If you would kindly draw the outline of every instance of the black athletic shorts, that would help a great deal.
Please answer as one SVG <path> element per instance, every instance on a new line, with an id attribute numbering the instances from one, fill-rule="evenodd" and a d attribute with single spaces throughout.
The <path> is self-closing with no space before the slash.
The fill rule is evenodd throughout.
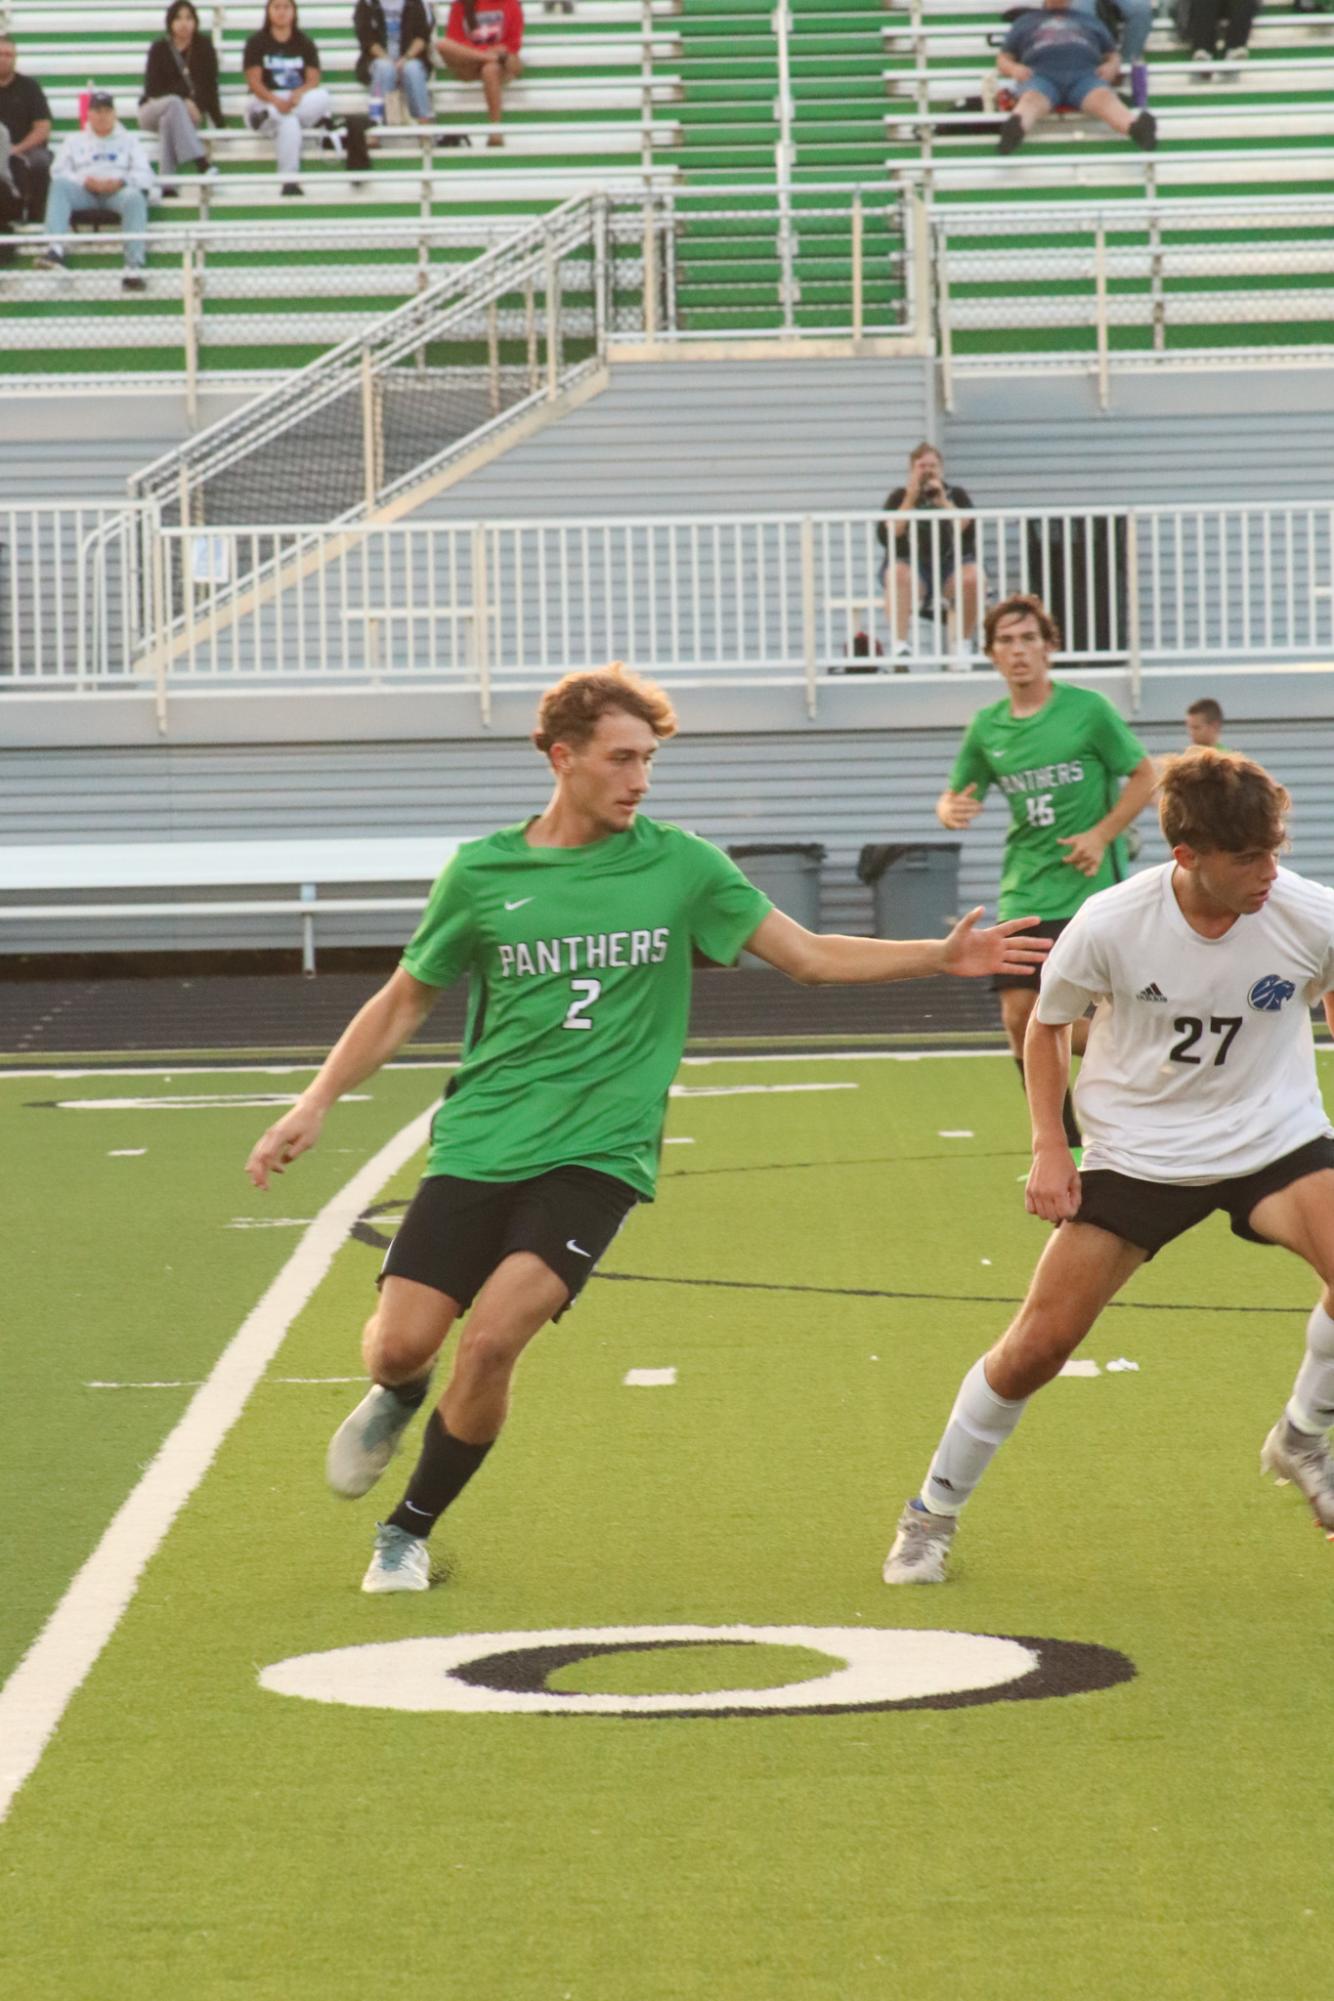
<path id="1" fill-rule="evenodd" d="M 996 992 L 1014 988 L 1030 989 L 1036 991 L 1040 983 L 1041 969 L 1041 964 L 1030 972 L 993 975 L 992 990 Z M 1055 941 L 1073 919 L 1064 918 L 1055 920 L 1045 920 L 1018 935 L 1029 938 L 1045 938 Z"/>
<path id="2" fill-rule="evenodd" d="M 1317 1171 L 1334 1167 L 1334 1139 L 1326 1135 L 1314 1139 L 1272 1163 L 1251 1173 L 1204 1184 L 1188 1185 L 1137 1180 L 1114 1170 L 1094 1169 L 1081 1175 L 1082 1200 L 1074 1221 L 1093 1224 L 1145 1250 L 1149 1258 L 1218 1208 L 1229 1212 L 1233 1234 L 1260 1245 L 1271 1242 L 1250 1228 L 1249 1217 L 1262 1199 Z"/>
<path id="3" fill-rule="evenodd" d="M 446 1174 L 423 1179 L 386 1254 L 379 1278 L 404 1277 L 440 1290 L 466 1310 L 489 1276 L 509 1254 L 534 1252 L 569 1288 L 569 1299 L 553 1318 L 559 1319 L 578 1294 L 638 1198 L 634 1190 L 619 1179 L 590 1168 L 568 1165 L 527 1180 L 487 1183 Z"/>

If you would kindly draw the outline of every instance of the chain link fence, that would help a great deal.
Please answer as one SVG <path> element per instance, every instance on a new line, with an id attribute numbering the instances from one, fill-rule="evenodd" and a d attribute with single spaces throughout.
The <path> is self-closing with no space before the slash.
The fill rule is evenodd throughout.
<path id="1" fill-rule="evenodd" d="M 1017 347 L 1093 357 L 1106 403 L 1108 374 L 1119 357 L 1171 359 L 1207 348 L 1216 355 L 1220 332 L 1236 347 L 1281 326 L 1295 343 L 1329 346 L 1334 322 L 1334 199 L 1270 197 L 1262 198 L 1128 200 L 1100 205 L 936 206 L 931 226 L 936 326 L 947 400 L 951 407 L 954 371 L 1015 365 Z"/>

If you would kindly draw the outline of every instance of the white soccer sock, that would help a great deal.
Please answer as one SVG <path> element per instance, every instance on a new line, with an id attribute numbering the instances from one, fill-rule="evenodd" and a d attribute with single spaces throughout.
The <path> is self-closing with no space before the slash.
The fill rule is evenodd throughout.
<path id="1" fill-rule="evenodd" d="M 1334 1427 L 1334 1322 L 1318 1301 L 1311 1314 L 1307 1326 L 1307 1348 L 1285 1411 L 1291 1425 L 1304 1432 L 1323 1434 Z"/>
<path id="2" fill-rule="evenodd" d="M 920 1496 L 929 1513 L 955 1515 L 968 1500 L 999 1446 L 1011 1435 L 1021 1416 L 1028 1399 L 1008 1400 L 997 1395 L 986 1380 L 983 1360 L 979 1359 L 964 1379 Z"/>

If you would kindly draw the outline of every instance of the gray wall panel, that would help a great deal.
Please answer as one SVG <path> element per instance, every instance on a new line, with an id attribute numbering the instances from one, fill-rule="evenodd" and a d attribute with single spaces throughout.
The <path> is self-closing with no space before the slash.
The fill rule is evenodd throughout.
<path id="1" fill-rule="evenodd" d="M 548 789 L 542 764 L 526 743 L 507 741 L 372 745 L 333 750 L 311 745 L 224 750 L 32 752 L 0 756 L 0 843 L 90 840 L 261 839 L 346 833 L 476 835 L 541 807 Z M 863 933 L 871 928 L 871 896 L 855 879 L 856 854 L 865 841 L 946 839 L 931 813 L 959 737 L 955 731 L 919 730 L 762 737 L 693 737 L 664 748 L 649 810 L 722 842 L 820 840 L 830 849 L 822 884 L 823 927 Z M 1334 881 L 1334 803 L 1327 784 L 1334 725 L 1272 722 L 1230 730 L 1233 746 L 1258 755 L 1295 793 L 1292 865 L 1323 880 Z M 962 844 L 960 903 L 994 906 L 1005 821 L 995 800 Z M 399 919 L 369 920 L 320 932 L 326 943 L 397 939 L 405 928 Z M 224 942 L 294 942 L 290 919 L 256 930 L 228 931 Z M 1160 724 L 1142 731 L 1150 751 L 1178 748 L 1183 733 Z M 115 934 L 126 943 L 152 945 L 162 932 L 126 926 Z M 174 934 L 183 946 L 222 942 L 208 927 Z M 1147 821 L 1143 864 L 1164 858 L 1160 837 Z M 54 933 L 41 941 L 56 950 Z"/>
<path id="2" fill-rule="evenodd" d="M 955 412 L 942 417 L 940 434 L 949 472 L 983 506 L 1050 506 L 1199 503 L 1212 506 L 1331 498 L 1334 486 L 1334 372 L 1318 369 L 1113 376 L 1113 408 L 1100 413 L 1091 381 L 1057 376 L 977 379 L 958 383 Z"/>
<path id="3" fill-rule="evenodd" d="M 909 451 L 930 429 L 928 371 L 921 360 L 696 362 L 617 365 L 608 390 L 423 508 L 420 518 L 457 519 L 652 513 L 698 514 L 877 507 Z"/>

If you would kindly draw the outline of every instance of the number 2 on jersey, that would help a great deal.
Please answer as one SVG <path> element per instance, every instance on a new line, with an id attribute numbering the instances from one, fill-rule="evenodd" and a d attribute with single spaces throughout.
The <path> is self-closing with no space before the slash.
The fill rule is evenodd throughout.
<path id="1" fill-rule="evenodd" d="M 1188 1065 L 1199 1065 L 1204 1060 L 1201 1056 L 1190 1053 L 1204 1034 L 1204 1023 L 1198 1017 L 1177 1017 L 1173 1025 L 1182 1038 L 1170 1049 L 1170 1060 Z M 1213 1067 L 1221 1067 L 1225 1062 L 1232 1044 L 1242 1025 L 1242 1017 L 1219 1018 L 1214 1016 L 1209 1023 L 1210 1034 L 1223 1037 L 1213 1057 Z"/>
<path id="2" fill-rule="evenodd" d="M 590 1030 L 594 1025 L 587 1012 L 597 1001 L 601 992 L 601 981 L 590 978 L 571 979 L 570 985 L 575 997 L 571 1001 L 562 1025 L 564 1029 Z"/>

